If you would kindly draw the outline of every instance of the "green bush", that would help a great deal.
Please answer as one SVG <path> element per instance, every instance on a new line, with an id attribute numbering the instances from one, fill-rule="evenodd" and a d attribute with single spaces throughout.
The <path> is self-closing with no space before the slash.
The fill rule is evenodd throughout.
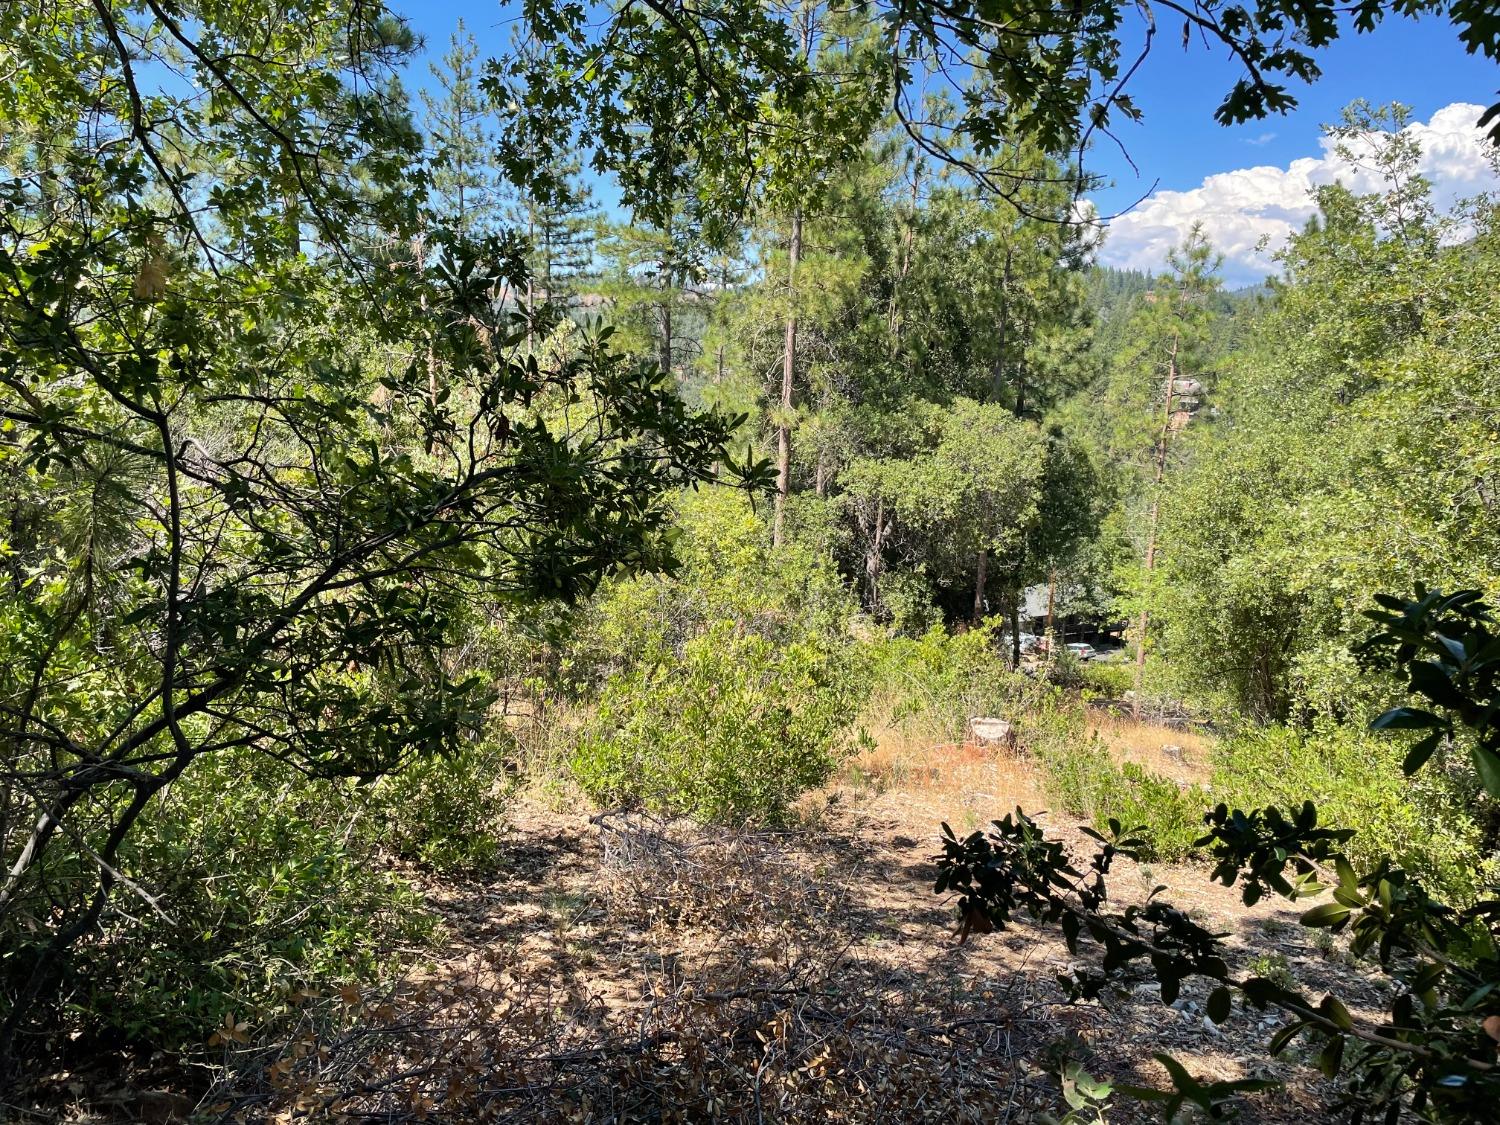
<path id="1" fill-rule="evenodd" d="M 882 572 L 879 579 L 879 603 L 893 631 L 899 635 L 910 637 L 919 637 L 942 625 L 942 613 L 933 602 L 930 579 L 921 572 L 893 567 Z"/>
<path id="2" fill-rule="evenodd" d="M 567 760 L 568 772 L 591 798 L 602 803 L 630 803 L 723 824 L 784 821 L 796 796 L 826 780 L 847 744 L 857 709 L 850 620 L 856 607 L 827 552 L 815 542 L 791 541 L 772 551 L 767 523 L 743 494 L 713 489 L 678 497 L 681 569 L 672 577 L 655 576 L 611 582 L 603 589 L 571 643 L 567 663 L 572 690 L 585 705 L 598 704 Z"/>
<path id="3" fill-rule="evenodd" d="M 422 759 L 376 783 L 372 793 L 373 810 L 382 818 L 381 843 L 398 855 L 443 873 L 466 874 L 492 870 L 499 855 L 499 841 L 514 783 L 506 767 L 517 751 L 510 740 L 477 742 L 453 756 Z"/>
<path id="4" fill-rule="evenodd" d="M 1317 805 L 1323 823 L 1357 830 L 1344 849 L 1355 863 L 1374 863 L 1385 854 L 1461 901 L 1472 898 L 1482 884 L 1492 862 L 1485 859 L 1483 830 L 1475 812 L 1483 803 L 1470 776 L 1430 769 L 1409 780 L 1401 771 L 1403 748 L 1354 728 L 1329 725 L 1309 733 L 1276 726 L 1247 730 L 1221 742 L 1214 753 L 1213 789 L 1230 805 L 1248 809 L 1272 803 L 1292 807 L 1309 798 Z"/>
<path id="5" fill-rule="evenodd" d="M 731 622 L 719 622 L 685 644 L 681 658 L 639 667 L 610 679 L 594 722 L 572 755 L 572 774 L 590 798 L 605 804 L 628 803 L 717 823 L 774 823 L 783 821 L 797 796 L 827 779 L 847 744 L 857 701 L 850 669 L 840 652 L 815 635 L 787 645 L 745 632 Z"/>
<path id="6" fill-rule="evenodd" d="M 1197 785 L 1185 786 L 1155 774 L 1134 763 L 1126 762 L 1119 767 L 1121 779 L 1119 790 L 1105 805 L 1105 809 L 1114 808 L 1114 812 L 1095 817 L 1096 825 L 1113 815 L 1125 827 L 1147 826 L 1145 837 L 1150 843 L 1153 858 L 1165 861 L 1179 860 L 1192 855 L 1194 842 L 1204 835 L 1204 814 L 1213 803 L 1208 791 Z"/>
<path id="7" fill-rule="evenodd" d="M 1097 661 L 1081 662 L 1078 674 L 1086 693 L 1105 699 L 1122 699 L 1127 692 L 1134 689 L 1135 670 L 1133 663 L 1113 661 Z"/>
<path id="8" fill-rule="evenodd" d="M 1128 830 L 1145 829 L 1137 834 L 1148 842 L 1147 858 L 1163 861 L 1181 860 L 1193 852 L 1193 842 L 1204 834 L 1203 813 L 1215 803 L 1209 792 L 1197 786 L 1185 788 L 1172 780 L 1158 776 L 1131 762 L 1117 763 L 1107 748 L 1095 737 L 1064 742 L 1057 739 L 1037 752 L 1046 791 L 1069 814 L 1089 819 L 1097 830 L 1103 830 L 1113 818 Z"/>
<path id="9" fill-rule="evenodd" d="M 772 551 L 767 525 L 742 493 L 717 488 L 677 497 L 679 571 L 674 576 L 649 575 L 611 581 L 603 587 L 573 636 L 566 659 L 566 670 L 574 695 L 587 700 L 613 677 L 681 659 L 688 643 L 721 623 L 733 622 L 741 631 L 790 645 L 813 635 L 841 645 L 848 640 L 848 623 L 857 607 L 827 553 L 793 540 Z"/>
<path id="10" fill-rule="evenodd" d="M 968 718 L 994 715 L 1024 724 L 1034 715 L 1047 713 L 1059 703 L 1059 694 L 1048 685 L 1011 671 L 998 647 L 993 626 L 989 625 L 953 635 L 937 625 L 918 637 L 888 636 L 861 645 L 862 677 L 869 686 L 869 721 L 938 740 L 956 742 L 963 737 Z"/>
<path id="11" fill-rule="evenodd" d="M 1292 807 L 1309 798 L 1318 805 L 1322 822 L 1357 829 L 1346 850 L 1356 863 L 1373 863 L 1386 854 L 1463 902 L 1477 893 L 1494 864 L 1485 857 L 1483 826 L 1476 812 L 1484 803 L 1467 775 L 1434 770 L 1408 780 L 1400 770 L 1401 750 L 1355 729 L 1331 726 L 1318 732 L 1300 732 L 1280 727 L 1246 729 L 1216 745 L 1210 785 L 1186 788 L 1131 763 L 1116 762 L 1102 742 L 1084 737 L 1081 715 L 1057 708 L 1029 715 L 1022 725 L 1022 738 L 1040 762 L 1046 793 L 1071 815 L 1087 818 L 1098 828 L 1113 816 L 1128 828 L 1145 825 L 1155 859 L 1169 861 L 1190 856 L 1193 840 L 1203 835 L 1203 812 L 1218 802 L 1245 809 L 1272 804 Z"/>
<path id="12" fill-rule="evenodd" d="M 372 977 L 393 948 L 430 937 L 435 923 L 410 885 L 374 862 L 374 841 L 384 829 L 352 784 L 309 780 L 277 760 L 246 752 L 216 755 L 172 785 L 131 842 L 121 866 L 137 887 L 155 897 L 160 913 L 133 894 L 121 893 L 116 912 L 105 919 L 103 940 L 80 947 L 70 968 L 75 1004 L 82 1005 L 97 1024 L 168 1048 L 202 1042 L 227 1013 L 254 1024 L 273 1017 L 296 987 Z"/>

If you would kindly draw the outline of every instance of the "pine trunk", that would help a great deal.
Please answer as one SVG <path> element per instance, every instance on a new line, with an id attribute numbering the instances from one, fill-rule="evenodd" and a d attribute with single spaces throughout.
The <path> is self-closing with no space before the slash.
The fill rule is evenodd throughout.
<path id="1" fill-rule="evenodd" d="M 985 607 L 985 593 L 987 580 L 988 562 L 988 549 L 981 549 L 978 556 L 973 609 L 973 620 L 976 625 L 983 619 Z"/>
<path id="2" fill-rule="evenodd" d="M 777 461 L 778 471 L 773 523 L 773 546 L 780 546 L 784 541 L 785 508 L 790 489 L 791 434 L 797 331 L 796 270 L 800 256 L 802 236 L 802 212 L 798 209 L 793 212 L 788 255 L 788 307 L 786 319 L 779 420 L 777 428 Z"/>
<path id="3" fill-rule="evenodd" d="M 1178 375 L 1177 363 L 1178 337 L 1174 334 L 1169 357 L 1161 426 L 1155 454 L 1155 466 L 1145 566 L 1147 588 L 1143 593 L 1143 601 L 1137 628 L 1137 643 L 1132 711 L 1134 717 L 1139 718 L 1140 714 L 1147 638 L 1149 626 L 1149 583 L 1155 565 L 1160 509 L 1161 490 L 1167 458 L 1167 449 L 1171 431 L 1171 415 L 1174 385 Z"/>

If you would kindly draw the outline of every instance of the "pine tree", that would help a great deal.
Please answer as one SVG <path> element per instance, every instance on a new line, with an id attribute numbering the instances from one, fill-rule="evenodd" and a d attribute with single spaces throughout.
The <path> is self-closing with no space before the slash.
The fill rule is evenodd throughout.
<path id="1" fill-rule="evenodd" d="M 464 234 L 488 230 L 498 217 L 499 183 L 493 155 L 495 136 L 491 106 L 479 83 L 479 46 L 460 18 L 450 41 L 450 49 L 438 63 L 429 64 L 439 92 L 422 91 L 432 182 L 432 195 L 438 211 Z"/>
<path id="2" fill-rule="evenodd" d="M 624 346 L 653 355 L 664 371 L 677 372 L 696 354 L 696 335 L 685 330 L 684 317 L 700 300 L 699 287 L 707 275 L 713 248 L 705 240 L 701 218 L 689 198 L 668 214 L 664 226 L 658 228 L 630 223 L 610 225 L 599 247 L 608 267 L 600 289 L 612 301 L 617 327 L 625 331 Z"/>
<path id="3" fill-rule="evenodd" d="M 549 169 L 549 179 L 556 185 L 545 193 L 536 192 L 526 206 L 526 217 L 532 240 L 530 265 L 540 291 L 548 301 L 560 301 L 572 295 L 581 281 L 595 274 L 595 249 L 602 213 L 595 204 L 591 187 L 581 179 L 581 163 L 575 156 L 558 162 L 557 169 Z"/>

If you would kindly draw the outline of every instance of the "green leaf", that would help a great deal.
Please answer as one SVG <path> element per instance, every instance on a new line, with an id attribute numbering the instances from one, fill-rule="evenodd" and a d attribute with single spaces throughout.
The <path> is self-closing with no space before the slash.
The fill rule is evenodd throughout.
<path id="1" fill-rule="evenodd" d="M 1268 1044 L 1268 1052 L 1273 1056 L 1278 1054 L 1288 1046 L 1296 1036 L 1308 1026 L 1300 1020 L 1296 1020 L 1279 1029 L 1273 1036 Z"/>
<path id="2" fill-rule="evenodd" d="M 1350 908 L 1339 903 L 1324 903 L 1304 913 L 1299 920 L 1302 925 L 1310 927 L 1322 927 L 1338 925 L 1344 921 L 1351 913 Z"/>
<path id="3" fill-rule="evenodd" d="M 1441 744 L 1446 732 L 1439 730 L 1426 735 L 1411 748 L 1403 760 L 1402 768 L 1404 775 L 1411 776 L 1423 767 Z"/>
<path id="4" fill-rule="evenodd" d="M 1230 1016 L 1232 1009 L 1232 994 L 1228 987 L 1221 986 L 1213 991 L 1208 997 L 1206 1006 L 1207 1014 L 1215 1024 L 1223 1024 Z"/>
<path id="5" fill-rule="evenodd" d="M 1463 702 L 1463 696 L 1455 687 L 1450 677 L 1441 665 L 1428 661 L 1413 663 L 1408 670 L 1412 687 L 1436 703 L 1446 707 L 1461 707 Z"/>
<path id="6" fill-rule="evenodd" d="M 1318 1063 L 1319 1069 L 1327 1078 L 1332 1079 L 1336 1077 L 1341 1066 L 1345 1043 L 1344 1036 L 1333 1036 L 1325 1045 L 1319 1056 Z"/>
<path id="7" fill-rule="evenodd" d="M 1475 745 L 1472 754 L 1474 765 L 1484 787 L 1491 797 L 1500 798 L 1500 755 L 1496 751 L 1483 746 Z"/>
<path id="8" fill-rule="evenodd" d="M 1326 995 L 1318 1009 L 1343 1031 L 1352 1031 L 1354 1027 L 1354 1022 L 1350 1013 L 1343 1003 L 1332 995 Z"/>
<path id="9" fill-rule="evenodd" d="M 1426 729 L 1442 725 L 1442 721 L 1437 715 L 1425 710 L 1402 706 L 1388 710 L 1371 722 L 1371 730 Z"/>

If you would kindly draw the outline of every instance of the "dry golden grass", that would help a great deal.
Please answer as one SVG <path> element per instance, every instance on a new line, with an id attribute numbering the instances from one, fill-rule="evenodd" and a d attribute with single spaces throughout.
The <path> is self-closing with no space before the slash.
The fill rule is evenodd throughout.
<path id="1" fill-rule="evenodd" d="M 1176 729 L 1149 722 L 1138 721 L 1122 715 L 1103 713 L 1092 718 L 1090 728 L 1119 760 L 1132 762 L 1154 773 L 1178 782 L 1205 783 L 1210 776 L 1212 740 L 1193 731 Z"/>
<path id="2" fill-rule="evenodd" d="M 879 725 L 869 729 L 872 743 L 847 762 L 842 780 L 880 790 L 899 789 L 927 793 L 960 794 L 979 788 L 994 793 L 997 785 L 1004 791 L 1014 790 L 1017 796 L 1037 797 L 1035 772 L 1028 766 L 1023 752 L 942 740 L 942 733 L 896 725 Z M 1132 762 L 1158 775 L 1183 783 L 1206 782 L 1211 772 L 1212 739 L 1198 733 L 1106 713 L 1091 717 L 1087 734 L 1096 735 L 1118 760 Z"/>
<path id="3" fill-rule="evenodd" d="M 873 743 L 848 762 L 831 792 L 850 792 L 872 812 L 908 826 L 917 837 L 930 836 L 940 821 L 948 820 L 956 830 L 970 830 L 986 823 L 999 813 L 1020 806 L 1032 811 L 1045 805 L 1037 769 L 1023 752 L 965 742 L 944 741 L 941 732 L 883 725 L 870 731 Z"/>
<path id="4" fill-rule="evenodd" d="M 906 824 L 919 836 L 930 832 L 939 821 L 946 820 L 957 830 L 971 830 L 1018 806 L 1033 814 L 1053 807 L 1040 770 L 1022 747 L 1014 750 L 947 740 L 948 732 L 914 723 L 866 722 L 870 742 L 847 762 L 837 781 L 819 796 L 819 802 L 840 795 Z M 1130 761 L 1157 775 L 1184 784 L 1207 782 L 1211 771 L 1212 740 L 1204 735 L 1109 713 L 1092 715 L 1084 738 L 1096 736 L 1118 761 Z"/>

